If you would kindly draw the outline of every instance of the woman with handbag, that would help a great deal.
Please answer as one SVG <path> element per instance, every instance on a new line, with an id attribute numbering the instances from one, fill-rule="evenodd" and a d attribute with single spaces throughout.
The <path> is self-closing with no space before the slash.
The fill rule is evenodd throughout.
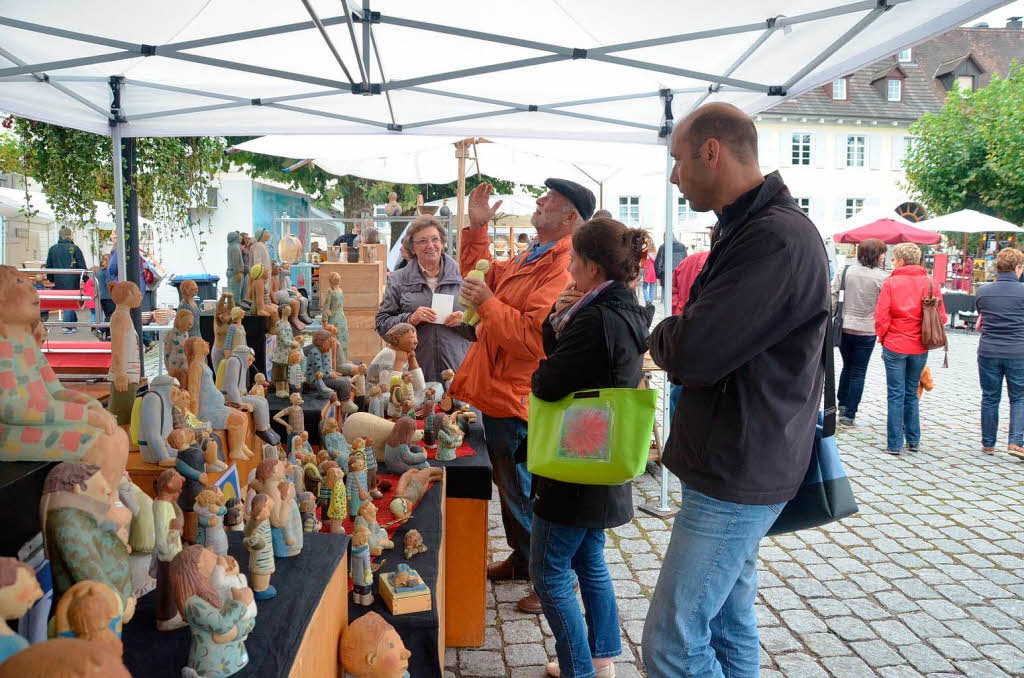
<path id="1" fill-rule="evenodd" d="M 558 662 L 547 664 L 548 676 L 614 677 L 613 658 L 621 653 L 620 634 L 615 595 L 604 557 L 605 529 L 628 523 L 634 516 L 630 482 L 614 486 L 567 483 L 536 475 L 532 484 L 536 497 L 531 537 L 530 576 L 555 638 Z M 574 282 L 560 294 L 542 329 L 546 359 L 541 360 L 531 380 L 534 397 L 554 402 L 582 389 L 635 388 L 641 379 L 643 356 L 648 347 L 647 319 L 628 283 L 637 279 L 647 253 L 646 234 L 640 229 L 631 229 L 609 218 L 597 218 L 586 223 L 573 233 L 569 270 Z M 586 622 L 572 590 L 577 578 L 586 612 Z"/>
<path id="2" fill-rule="evenodd" d="M 909 452 L 918 452 L 921 437 L 917 386 L 928 358 L 928 351 L 923 334 L 923 323 L 928 320 L 925 313 L 925 302 L 931 304 L 944 324 L 947 320 L 940 289 L 920 264 L 922 255 L 920 248 L 914 243 L 903 243 L 894 248 L 893 257 L 895 269 L 890 277 L 883 283 L 874 314 L 876 334 L 883 345 L 883 361 L 885 365 L 888 395 L 887 414 L 887 453 L 898 456 L 903 449 L 904 434 Z"/>
<path id="3" fill-rule="evenodd" d="M 838 273 L 832 283 L 832 314 L 841 313 L 841 317 L 836 320 L 840 330 L 839 349 L 843 362 L 837 393 L 839 424 L 854 427 L 856 414 L 863 393 L 866 372 L 876 341 L 874 326 L 874 312 L 883 283 L 889 274 L 884 268 L 886 245 L 882 240 L 872 238 L 862 241 L 857 249 L 857 261 Z M 840 303 L 840 291 L 844 297 Z"/>

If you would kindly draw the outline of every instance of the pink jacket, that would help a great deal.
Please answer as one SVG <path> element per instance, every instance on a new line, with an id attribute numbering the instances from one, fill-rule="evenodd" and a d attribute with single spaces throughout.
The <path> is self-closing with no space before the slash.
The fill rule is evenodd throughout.
<path id="1" fill-rule="evenodd" d="M 657 282 L 657 276 L 655 270 L 655 259 L 653 255 L 648 254 L 645 261 L 644 268 L 644 274 L 643 283 L 650 283 Z"/>

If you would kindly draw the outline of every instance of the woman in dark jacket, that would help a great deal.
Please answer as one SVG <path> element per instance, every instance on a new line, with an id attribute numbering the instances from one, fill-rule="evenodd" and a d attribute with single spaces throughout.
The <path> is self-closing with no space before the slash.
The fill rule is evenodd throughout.
<path id="1" fill-rule="evenodd" d="M 604 558 L 605 529 L 628 523 L 633 517 L 631 483 L 615 486 L 572 484 L 534 475 L 533 487 L 536 497 L 531 537 L 530 576 L 555 638 L 558 661 L 547 666 L 549 676 L 606 677 L 615 675 L 612 659 L 621 653 L 619 625 L 614 591 Z M 619 387 L 636 388 L 641 378 L 643 356 L 648 346 L 648 321 L 629 283 L 637 278 L 646 255 L 646 239 L 642 229 L 630 229 L 608 217 L 588 221 L 573 234 L 569 270 L 574 283 L 561 294 L 543 328 L 545 359 L 541 360 L 531 380 L 534 396 L 552 402 L 579 390 Z M 586 611 L 586 624 L 572 589 L 577 577 Z"/>

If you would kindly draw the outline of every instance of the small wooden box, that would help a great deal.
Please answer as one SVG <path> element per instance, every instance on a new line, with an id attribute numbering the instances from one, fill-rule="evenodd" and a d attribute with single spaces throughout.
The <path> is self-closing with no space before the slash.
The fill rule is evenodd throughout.
<path id="1" fill-rule="evenodd" d="M 396 593 L 390 584 L 390 579 L 395 573 L 382 573 L 378 578 L 380 595 L 392 615 L 398 615 L 432 610 L 432 600 L 429 588 L 425 587 L 421 592 Z"/>
<path id="2" fill-rule="evenodd" d="M 368 364 L 383 347 L 383 341 L 377 333 L 375 327 L 376 308 L 351 309 L 346 308 L 345 313 L 349 329 L 349 360 L 359 360 Z"/>
<path id="3" fill-rule="evenodd" d="M 377 308 L 382 301 L 387 271 L 386 262 L 382 260 L 374 263 L 322 263 L 319 268 L 321 305 L 330 289 L 329 278 L 332 273 L 339 272 L 344 299 L 344 308 Z"/>

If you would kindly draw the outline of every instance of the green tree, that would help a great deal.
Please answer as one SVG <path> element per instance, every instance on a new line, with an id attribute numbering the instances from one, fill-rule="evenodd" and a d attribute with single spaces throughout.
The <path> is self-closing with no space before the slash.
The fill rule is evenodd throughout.
<path id="1" fill-rule="evenodd" d="M 905 158 L 907 186 L 931 213 L 939 215 L 965 209 L 972 209 L 1018 224 L 1024 223 L 1024 68 L 1014 60 L 1005 78 L 995 74 L 989 85 L 973 92 L 961 92 L 955 86 L 940 113 L 926 115 L 909 128 L 914 141 Z M 955 242 L 959 242 L 960 234 L 946 234 Z"/>

